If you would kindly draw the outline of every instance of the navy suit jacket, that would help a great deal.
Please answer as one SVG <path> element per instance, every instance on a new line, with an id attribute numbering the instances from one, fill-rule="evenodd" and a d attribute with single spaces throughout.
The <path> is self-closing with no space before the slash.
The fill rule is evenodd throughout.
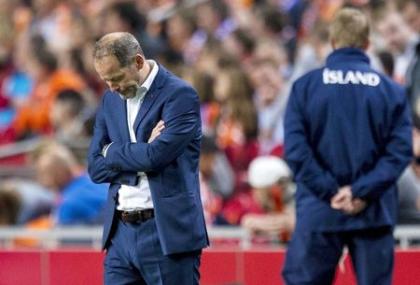
<path id="1" fill-rule="evenodd" d="M 110 183 L 105 218 L 103 237 L 103 247 L 107 248 L 111 235 L 111 230 L 116 219 L 115 212 L 118 190 L 122 184 L 135 185 L 139 182 L 137 172 L 146 172 L 149 181 L 155 212 L 155 217 L 158 234 L 164 254 L 168 254 L 198 250 L 208 246 L 208 240 L 199 189 L 199 161 L 201 134 L 201 125 L 199 99 L 194 89 L 168 71 L 159 64 L 159 71 L 150 89 L 145 96 L 134 124 L 137 143 L 131 143 L 127 124 L 126 103 L 118 94 L 110 91 L 105 92 L 97 112 L 93 138 L 90 146 L 88 158 L 88 171 L 93 181 L 97 183 Z M 165 128 L 159 137 L 149 144 L 147 141 L 153 129 L 160 119 L 165 122 Z M 112 142 L 104 158 L 101 153 L 103 146 Z"/>
<path id="2" fill-rule="evenodd" d="M 293 85 L 286 112 L 285 123 L 285 154 L 287 162 L 294 172 L 297 185 L 296 199 L 297 203 L 297 230 L 312 231 L 335 231 L 352 230 L 395 225 L 398 201 L 396 181 L 411 159 L 412 153 L 412 129 L 407 101 L 403 88 L 370 67 L 368 58 L 360 49 L 344 48 L 334 51 L 328 58 L 325 67 L 310 72 L 299 79 Z M 330 207 L 330 200 L 340 186 L 351 185 L 353 196 L 367 200 L 368 206 L 364 211 L 355 216 L 346 215 Z"/>

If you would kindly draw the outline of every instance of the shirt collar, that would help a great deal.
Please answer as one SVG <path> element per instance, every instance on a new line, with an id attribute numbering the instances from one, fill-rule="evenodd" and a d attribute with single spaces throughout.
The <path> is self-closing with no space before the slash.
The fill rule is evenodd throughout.
<path id="1" fill-rule="evenodd" d="M 156 77 L 159 70 L 159 67 L 156 61 L 152 60 L 148 60 L 147 62 L 152 66 L 152 70 L 151 71 L 145 80 L 142 84 L 139 89 L 147 92 L 150 88 L 153 82 Z"/>
<path id="2" fill-rule="evenodd" d="M 152 69 L 141 86 L 137 88 L 136 94 L 137 95 L 132 98 L 128 98 L 127 101 L 130 102 L 137 102 L 143 100 L 143 99 L 147 92 L 151 87 L 158 73 L 159 69 L 159 67 L 156 61 L 152 60 L 147 60 L 147 62 L 151 65 Z M 121 95 L 119 96 L 123 99 L 124 99 Z"/>
<path id="3" fill-rule="evenodd" d="M 335 50 L 328 56 L 326 61 L 328 65 L 336 63 L 346 62 L 345 63 L 358 61 L 363 62 L 369 64 L 370 62 L 369 58 L 368 57 L 363 50 L 357 48 L 353 48 L 348 47 L 344 48 L 340 48 Z"/>

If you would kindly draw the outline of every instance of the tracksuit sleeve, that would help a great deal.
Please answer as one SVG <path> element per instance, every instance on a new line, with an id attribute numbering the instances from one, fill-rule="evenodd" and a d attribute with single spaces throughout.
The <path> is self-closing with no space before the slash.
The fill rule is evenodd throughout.
<path id="1" fill-rule="evenodd" d="M 410 161 L 412 157 L 412 126 L 409 106 L 406 96 L 403 96 L 404 100 L 394 108 L 392 116 L 393 125 L 382 157 L 376 163 L 372 170 L 359 177 L 352 185 L 353 196 L 368 200 L 373 200 L 378 199 L 383 192 L 395 183 Z"/>
<path id="2" fill-rule="evenodd" d="M 338 184 L 332 174 L 321 166 L 314 156 L 312 149 L 308 141 L 308 136 L 305 124 L 305 119 L 302 106 L 299 105 L 298 98 L 303 94 L 299 94 L 295 83 L 292 88 L 286 111 L 285 120 L 285 157 L 288 164 L 294 174 L 294 178 L 297 183 L 302 183 L 320 199 L 329 203 L 331 198 L 338 191 Z"/>

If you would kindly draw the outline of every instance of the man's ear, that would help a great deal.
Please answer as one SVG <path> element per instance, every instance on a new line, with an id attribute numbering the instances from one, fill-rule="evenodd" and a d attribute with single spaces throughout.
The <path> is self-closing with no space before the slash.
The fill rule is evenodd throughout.
<path id="1" fill-rule="evenodd" d="M 332 38 L 330 41 L 331 45 L 334 51 L 336 48 L 336 41 Z"/>
<path id="2" fill-rule="evenodd" d="M 143 68 L 145 60 L 143 56 L 139 54 L 136 54 L 135 57 L 136 66 L 138 70 L 141 70 Z"/>

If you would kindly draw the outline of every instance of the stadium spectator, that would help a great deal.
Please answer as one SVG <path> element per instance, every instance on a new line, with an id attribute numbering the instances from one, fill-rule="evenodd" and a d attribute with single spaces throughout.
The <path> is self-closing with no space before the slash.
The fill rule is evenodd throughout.
<path id="1" fill-rule="evenodd" d="M 252 188 L 254 198 L 262 210 L 263 214 L 246 214 L 242 217 L 241 226 L 255 233 L 262 233 L 268 235 L 273 235 L 283 242 L 288 241 L 290 235 L 294 228 L 295 220 L 295 215 L 293 197 L 294 192 L 292 182 L 292 175 L 290 170 L 286 163 L 280 158 L 273 156 L 262 156 L 253 160 L 250 165 L 248 173 L 249 182 Z"/>
<path id="2" fill-rule="evenodd" d="M 66 1 L 52 0 L 35 0 L 31 3 L 33 10 L 32 17 L 29 28 L 32 34 L 38 34 L 45 39 L 48 49 L 56 54 L 57 58 L 61 59 L 68 50 L 71 40 L 71 26 L 72 14 L 71 7 Z"/>
<path id="3" fill-rule="evenodd" d="M 399 209 L 398 224 L 418 224 L 420 221 L 420 130 L 415 128 L 413 131 L 413 148 L 414 158 L 410 165 L 406 169 L 400 178 L 398 182 L 399 198 Z"/>
<path id="4" fill-rule="evenodd" d="M 407 84 L 408 94 L 412 109 L 413 120 L 415 125 L 417 129 L 420 129 L 420 38 L 416 46 L 415 53 L 407 73 L 407 78 L 406 82 Z"/>
<path id="5" fill-rule="evenodd" d="M 103 22 L 102 33 L 118 32 L 128 32 L 133 34 L 142 44 L 145 54 L 149 57 L 156 58 L 167 49 L 164 41 L 161 37 L 157 37 L 147 32 L 147 23 L 145 15 L 141 12 L 144 10 L 138 10 L 134 1 L 119 1 L 117 2 L 111 2 L 108 7 L 104 11 L 104 15 L 102 21 Z"/>
<path id="6" fill-rule="evenodd" d="M 24 225 L 32 221 L 44 216 L 49 215 L 54 205 L 54 195 L 49 190 L 44 187 L 33 181 L 28 179 L 18 178 L 9 178 L 2 181 L 2 187 L 12 190 L 15 192 L 19 199 L 20 206 L 16 223 L 20 225 Z"/>
<path id="7" fill-rule="evenodd" d="M 24 200 L 26 198 L 20 194 L 23 194 L 18 192 L 17 188 L 7 183 L 0 186 L 0 225 L 2 226 L 15 225 L 19 223 L 19 217 L 27 210 L 22 209 L 27 206 Z M 23 225 L 29 229 L 50 229 L 53 225 L 51 220 L 46 214 L 45 216 L 33 217 L 34 219 L 28 221 Z M 18 247 L 36 247 L 40 245 L 40 240 L 30 238 L 20 237 L 13 241 L 14 245 Z"/>
<path id="8" fill-rule="evenodd" d="M 50 114 L 50 119 L 54 133 L 55 138 L 63 143 L 68 143 L 75 140 L 73 139 L 77 137 L 78 139 L 88 138 L 90 132 L 85 124 L 89 119 L 93 112 L 89 110 L 85 98 L 77 91 L 71 89 L 67 89 L 58 93 L 58 94 L 52 106 Z"/>
<path id="9" fill-rule="evenodd" d="M 14 225 L 17 224 L 21 203 L 20 197 L 18 193 L 12 188 L 2 185 L 0 187 L 0 226 Z"/>
<path id="10" fill-rule="evenodd" d="M 7 83 L 8 79 L 14 71 L 14 64 L 12 56 L 12 51 L 14 43 L 13 40 L 13 27 L 11 19 L 7 17 L 7 13 L 10 13 L 11 3 L 8 2 L 0 4 L 0 26 L 2 27 L 0 30 L 0 144 L 11 142 L 14 140 L 15 135 L 13 131 L 10 127 L 11 121 L 13 120 L 14 112 L 13 103 L 7 92 Z"/>
<path id="11" fill-rule="evenodd" d="M 420 2 L 417 0 L 400 0 L 395 2 L 398 9 L 405 21 L 409 24 L 413 31 L 417 32 L 418 34 L 420 31 L 420 19 L 418 16 L 420 13 Z"/>
<path id="12" fill-rule="evenodd" d="M 53 102 L 60 91 L 71 88 L 80 91 L 85 87 L 83 80 L 76 74 L 70 71 L 65 70 L 59 67 L 56 56 L 50 51 L 47 48 L 41 37 L 35 37 L 32 41 L 32 49 L 27 66 L 30 74 L 34 81 L 34 88 L 31 95 L 22 106 L 18 108 L 14 124 L 15 129 L 18 137 L 24 137 L 32 135 L 46 134 L 51 131 L 49 116 Z"/>
<path id="13" fill-rule="evenodd" d="M 6 121 L 10 127 L 15 117 L 16 109 L 23 104 L 23 103 L 29 96 L 33 88 L 33 80 L 28 74 L 26 68 L 27 56 L 29 53 L 31 47 L 29 37 L 26 35 L 20 35 L 16 37 L 14 44 L 14 48 L 11 59 L 9 59 L 13 65 L 10 73 L 5 79 L 2 89 L 9 102 L 8 109 L 10 116 L 9 120 Z"/>
<path id="14" fill-rule="evenodd" d="M 228 8 L 224 1 L 220 0 L 215 0 L 202 3 L 196 8 L 197 22 L 197 30 L 192 37 L 193 42 L 197 42 L 197 44 L 204 43 L 206 42 L 208 38 L 215 38 L 219 40 L 225 39 L 235 28 L 235 24 L 230 17 L 228 12 Z"/>
<path id="15" fill-rule="evenodd" d="M 246 174 L 249 163 L 258 155 L 258 140 L 257 142 L 258 128 L 257 114 L 253 99 L 253 90 L 250 82 L 245 73 L 238 67 L 231 66 L 226 68 L 220 69 L 215 80 L 214 92 L 216 101 L 218 101 L 221 107 L 221 114 L 216 127 L 217 143 L 225 152 L 236 174 L 235 188 L 238 193 L 246 188 Z"/>
<path id="16" fill-rule="evenodd" d="M 207 136 L 203 136 L 201 144 L 200 167 L 200 188 L 201 190 L 203 207 L 207 223 L 210 224 L 216 223 L 219 215 L 222 209 L 223 200 L 227 199 L 233 194 L 234 188 L 234 173 L 224 153 L 217 146 L 214 138 Z"/>
<path id="17" fill-rule="evenodd" d="M 167 40 L 170 51 L 171 49 L 170 55 L 173 57 L 181 58 L 181 64 L 185 63 L 189 64 L 196 60 L 197 54 L 191 41 L 192 36 L 196 28 L 196 20 L 192 10 L 190 9 L 184 9 L 182 10 L 176 11 L 174 15 L 168 19 L 166 24 L 167 32 Z"/>
<path id="18" fill-rule="evenodd" d="M 97 224 L 103 222 L 103 207 L 104 209 L 107 193 L 107 185 L 100 185 L 94 184 L 85 172 L 84 168 L 79 165 L 74 156 L 66 147 L 54 142 L 47 141 L 40 144 L 31 154 L 31 161 L 35 167 L 37 180 L 44 186 L 55 193 L 57 195 L 56 204 L 52 212 L 53 216 L 53 224 L 58 225 Z"/>
<path id="19" fill-rule="evenodd" d="M 196 69 L 200 72 L 206 73 L 214 78 L 216 77 L 220 67 L 220 63 L 228 65 L 234 64 L 238 64 L 234 58 L 230 57 L 223 47 L 221 42 L 215 39 L 211 38 L 206 43 L 203 47 L 199 54 L 195 63 Z"/>
<path id="20" fill-rule="evenodd" d="M 299 44 L 300 45 L 296 52 L 296 58 L 293 66 L 293 70 L 292 74 L 290 78 L 290 82 L 294 81 L 301 76 L 311 70 L 321 67 L 326 57 L 331 50 L 331 47 L 328 41 L 328 23 L 319 21 L 314 24 L 311 33 L 307 35 L 307 37 L 303 38 Z"/>
<path id="21" fill-rule="evenodd" d="M 254 72 L 254 76 L 253 80 L 255 88 L 254 99 L 258 117 L 259 147 L 259 154 L 262 155 L 275 154 L 280 156 L 283 154 L 284 132 L 284 117 L 288 95 L 288 89 L 285 79 L 281 73 L 278 65 L 273 60 L 267 59 L 263 59 L 257 60 L 253 63 Z"/>
<path id="22" fill-rule="evenodd" d="M 256 44 L 255 40 L 249 32 L 251 31 L 239 28 L 234 31 L 227 37 L 223 43 L 224 48 L 229 55 L 234 58 L 243 65 L 245 70 L 252 68 L 250 65 L 252 65 L 252 61 Z"/>
<path id="23" fill-rule="evenodd" d="M 270 60 L 274 62 L 272 63 L 277 65 L 279 69 L 278 71 L 283 75 L 287 75 L 287 71 L 289 67 L 288 58 L 287 60 L 287 55 L 281 42 L 277 42 L 269 38 L 261 38 L 258 42 L 255 48 L 254 53 L 254 59 L 259 60 Z"/>
<path id="24" fill-rule="evenodd" d="M 136 8 L 134 2 L 125 1 L 123 2 L 115 2 L 110 4 L 104 12 L 103 27 L 103 32 L 107 33 L 119 31 L 126 31 L 134 34 L 137 38 L 141 38 L 141 33 L 145 30 L 146 20 L 144 15 L 139 12 Z"/>
<path id="25" fill-rule="evenodd" d="M 203 134 L 214 137 L 218 120 L 220 116 L 220 104 L 215 100 L 214 91 L 214 78 L 206 72 L 198 71 L 197 69 L 193 69 L 189 72 L 184 74 L 183 78 L 190 82 L 195 89 L 196 89 L 200 99 L 200 110 L 202 121 L 202 130 Z"/>
<path id="26" fill-rule="evenodd" d="M 269 38 L 274 40 L 275 42 L 280 43 L 282 42 L 282 32 L 285 26 L 286 22 L 286 16 L 281 9 L 270 3 L 267 5 L 261 5 L 256 7 L 255 11 L 256 19 L 254 29 L 255 29 L 255 33 L 264 38 Z"/>
<path id="27" fill-rule="evenodd" d="M 377 28 L 383 37 L 386 45 L 390 52 L 394 55 L 395 61 L 395 65 L 394 78 L 397 82 L 404 83 L 407 71 L 411 61 L 414 58 L 416 46 L 420 38 L 418 34 L 410 27 L 399 13 L 393 9 L 385 11 L 383 15 L 380 15 L 376 23 Z"/>
<path id="28" fill-rule="evenodd" d="M 83 95 L 76 91 L 71 89 L 66 89 L 59 93 L 53 104 L 49 115 L 52 127 L 54 139 L 70 148 L 79 161 L 84 163 L 86 159 L 89 143 L 93 133 L 93 127 L 95 116 L 93 106 L 89 106 L 87 101 Z"/>

